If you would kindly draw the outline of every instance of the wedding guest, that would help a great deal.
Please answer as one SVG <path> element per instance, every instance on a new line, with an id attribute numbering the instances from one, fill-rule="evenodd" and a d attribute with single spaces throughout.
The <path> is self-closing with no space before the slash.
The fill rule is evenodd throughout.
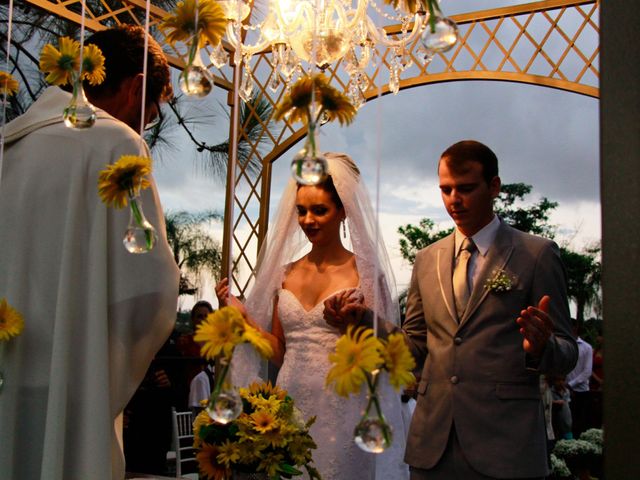
<path id="1" fill-rule="evenodd" d="M 327 299 L 362 302 L 371 309 L 377 297 L 379 315 L 396 322 L 400 319 L 396 296 L 391 294 L 395 286 L 386 251 L 382 243 L 375 238 L 376 221 L 368 194 L 358 168 L 348 155 L 337 153 L 326 153 L 330 174 L 324 182 L 313 186 L 298 184 L 291 180 L 287 186 L 259 257 L 259 267 L 254 285 L 245 304 L 249 317 L 270 339 L 275 353 L 272 360 L 279 368 L 277 384 L 289 392 L 306 419 L 316 415 L 318 419 L 311 428 L 311 434 L 318 447 L 313 453 L 314 463 L 324 480 L 362 479 L 397 480 L 408 478 L 408 468 L 402 461 L 405 438 L 400 397 L 387 383 L 381 382 L 381 401 L 383 410 L 394 430 L 392 447 L 380 455 L 372 455 L 360 450 L 353 440 L 353 432 L 366 405 L 365 395 L 347 400 L 325 389 L 325 380 L 330 367 L 329 356 L 342 332 L 326 324 L 324 317 Z M 221 306 L 227 303 L 243 308 L 235 297 L 230 297 L 226 278 L 215 287 Z M 244 374 L 245 383 L 250 362 L 238 363 L 234 353 L 234 370 Z M 345 245 L 347 229 L 351 245 L 349 250 Z M 259 371 L 257 361 L 253 369 L 256 375 Z"/>
<path id="2" fill-rule="evenodd" d="M 570 404 L 571 402 L 571 395 L 564 376 L 560 375 L 550 375 L 549 380 L 553 400 L 552 421 L 554 432 L 554 436 L 558 439 L 573 439 L 572 428 L 572 417 Z"/>
<path id="3" fill-rule="evenodd" d="M 424 363 L 405 456 L 413 480 L 428 479 L 541 478 L 548 474 L 545 425 L 538 375 L 549 372 L 565 373 L 574 367 L 578 350 L 571 333 L 565 275 L 557 245 L 551 241 L 515 230 L 495 216 L 493 204 L 501 185 L 496 154 L 480 142 L 469 140 L 453 144 L 442 154 L 438 163 L 439 185 L 444 206 L 456 225 L 452 234 L 420 251 L 416 257 L 408 296 L 406 318 L 403 329 L 419 365 Z"/>
<path id="4" fill-rule="evenodd" d="M 0 297 L 6 297 L 25 317 L 25 331 L 7 347 L 3 364 L 5 383 L 0 399 L 0 477 L 9 479 L 86 480 L 122 480 L 126 472 L 122 446 L 122 411 L 144 377 L 152 358 L 168 337 L 175 322 L 179 273 L 166 239 L 162 210 L 154 182 L 141 195 L 147 218 L 157 229 L 158 241 L 152 251 L 143 255 L 131 255 L 121 242 L 129 220 L 129 212 L 105 207 L 97 195 L 98 173 L 122 155 L 139 155 L 141 146 L 139 127 L 157 115 L 157 104 L 171 95 L 169 66 L 160 46 L 149 37 L 148 75 L 142 76 L 145 34 L 141 27 L 119 26 L 98 32 L 85 42 L 97 45 L 105 56 L 106 80 L 100 87 L 85 86 L 88 99 L 98 108 L 96 125 L 82 132 L 65 127 L 61 116 L 72 96 L 57 87 L 48 88 L 26 113 L 6 126 L 4 162 L 0 190 Z M 146 118 L 141 119 L 143 85 L 146 85 Z"/>
<path id="5" fill-rule="evenodd" d="M 579 336 L 580 332 L 578 323 L 576 319 L 572 319 L 572 324 L 574 333 L 577 337 L 578 353 L 578 360 L 574 369 L 566 375 L 566 382 L 571 394 L 571 404 L 572 426 L 573 436 L 578 439 L 580 434 L 588 428 L 591 405 L 591 395 L 589 385 L 589 381 L 592 374 L 593 350 L 590 344 L 585 341 Z"/>
<path id="6" fill-rule="evenodd" d="M 603 422 L 602 418 L 603 404 L 604 369 L 603 363 L 604 343 L 604 339 L 601 326 L 599 327 L 595 342 L 595 346 L 593 350 L 592 375 L 590 385 L 592 400 L 589 428 L 602 428 Z"/>

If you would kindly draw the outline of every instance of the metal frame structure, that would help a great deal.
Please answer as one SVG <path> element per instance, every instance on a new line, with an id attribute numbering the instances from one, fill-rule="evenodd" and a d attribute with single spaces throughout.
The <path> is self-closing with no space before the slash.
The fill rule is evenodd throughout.
<path id="1" fill-rule="evenodd" d="M 516 82 L 559 89 L 595 98 L 599 98 L 599 0 L 544 0 L 529 3 L 451 16 L 460 28 L 460 40 L 453 50 L 426 60 L 418 40 L 407 46 L 403 58 L 407 65 L 400 83 L 400 90 L 435 83 L 468 80 L 487 80 Z M 272 164 L 307 133 L 285 121 L 261 123 L 262 133 L 273 146 L 267 153 L 260 150 L 258 143 L 252 143 L 252 155 L 260 160 L 262 172 L 253 176 L 239 164 L 235 171 L 228 170 L 224 224 L 223 259 L 228 259 L 233 253 L 235 267 L 231 276 L 241 296 L 251 284 L 252 276 L 241 272 L 254 272 L 258 250 L 267 230 L 272 170 Z M 87 13 L 86 27 L 97 30 L 116 23 L 143 23 L 145 4 L 144 0 L 99 0 L 98 7 Z M 270 59 L 270 52 L 266 51 L 253 56 L 251 68 L 255 89 L 275 107 L 285 93 L 284 84 L 273 90 L 268 86 L 276 73 Z M 365 70 L 370 87 L 363 93 L 367 102 L 390 92 L 386 71 L 396 51 L 379 46 L 377 64 Z M 24 0 L 51 13 L 75 22 L 80 22 L 79 10 L 80 0 Z M 228 104 L 232 110 L 239 107 L 233 96 L 234 75 L 242 75 L 242 71 L 227 64 L 214 75 L 216 85 L 229 91 Z M 346 91 L 350 80 L 338 61 L 324 71 L 334 85 Z M 156 25 L 166 12 L 154 5 L 150 12 L 152 26 Z M 170 62 L 178 69 L 185 65 L 175 49 L 170 56 Z M 402 30 L 399 25 L 384 27 L 389 36 L 398 36 Z M 244 125 L 231 125 L 230 132 L 237 127 L 239 137 L 244 134 Z M 233 46 L 224 45 L 229 51 Z"/>

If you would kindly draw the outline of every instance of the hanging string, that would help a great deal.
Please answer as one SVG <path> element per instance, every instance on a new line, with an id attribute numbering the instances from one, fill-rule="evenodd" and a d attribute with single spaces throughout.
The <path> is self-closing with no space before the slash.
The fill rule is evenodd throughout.
<path id="1" fill-rule="evenodd" d="M 8 93 L 3 94 L 2 109 L 1 127 L 0 136 L 0 184 L 2 177 L 3 160 L 4 152 L 4 146 L 6 118 L 6 113 Z M 12 28 L 13 4 L 13 0 L 9 0 L 8 13 L 7 33 L 6 52 L 5 72 L 9 74 L 10 66 L 10 52 Z"/>
<path id="2" fill-rule="evenodd" d="M 375 175 L 375 229 L 374 233 L 375 249 L 376 257 L 380 247 L 380 224 L 379 220 L 380 192 L 380 176 L 383 132 L 382 119 L 383 112 L 381 107 L 382 89 L 380 82 L 379 82 L 377 94 L 376 109 L 376 122 Z M 379 318 L 378 314 L 379 294 L 379 289 L 385 285 L 380 283 L 379 276 L 379 261 L 374 262 L 374 308 L 373 323 L 374 335 L 378 336 L 378 328 Z M 386 282 L 391 281 L 391 279 L 384 279 Z M 385 319 L 392 322 L 395 319 Z"/>
<path id="3" fill-rule="evenodd" d="M 233 247 L 234 237 L 233 232 L 234 226 L 235 196 L 237 157 L 238 130 L 240 101 L 239 94 L 242 59 L 241 50 L 242 46 L 241 27 L 241 2 L 238 2 L 238 8 L 237 19 L 235 23 L 237 44 L 235 47 L 234 62 L 235 66 L 234 73 L 233 104 L 232 121 L 231 150 L 228 164 L 228 168 L 231 173 L 229 176 L 230 183 L 229 188 L 229 208 L 227 213 L 230 217 L 230 233 L 227 270 L 228 272 L 229 297 L 231 293 L 233 282 Z"/>
<path id="4" fill-rule="evenodd" d="M 146 111 L 146 101 L 148 58 L 149 39 L 150 11 L 150 0 L 146 0 L 145 9 L 145 24 L 144 28 L 145 32 L 144 40 L 143 61 L 143 83 L 142 87 L 141 104 L 140 135 L 140 155 L 144 157 L 146 152 L 145 145 L 144 134 Z"/>
<path id="5" fill-rule="evenodd" d="M 80 47 L 79 52 L 80 58 L 78 70 L 78 82 L 82 82 L 83 61 L 84 57 L 84 53 L 83 51 L 84 47 L 85 25 L 86 4 L 86 0 L 82 0 L 81 3 L 80 38 Z"/>

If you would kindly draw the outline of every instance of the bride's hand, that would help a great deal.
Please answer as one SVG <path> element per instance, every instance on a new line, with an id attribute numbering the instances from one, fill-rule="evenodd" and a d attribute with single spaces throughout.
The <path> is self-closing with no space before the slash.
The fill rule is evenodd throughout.
<path id="1" fill-rule="evenodd" d="M 227 278 L 223 278 L 215 287 L 215 290 L 219 305 L 220 308 L 227 306 L 231 306 L 237 308 L 242 314 L 246 319 L 247 315 L 246 309 L 240 300 L 236 297 L 230 294 L 230 289 Z"/>
<path id="2" fill-rule="evenodd" d="M 360 290 L 354 288 L 340 292 L 324 301 L 324 318 L 327 324 L 335 328 L 344 333 L 349 325 L 360 323 L 367 309 L 364 303 L 364 299 Z"/>

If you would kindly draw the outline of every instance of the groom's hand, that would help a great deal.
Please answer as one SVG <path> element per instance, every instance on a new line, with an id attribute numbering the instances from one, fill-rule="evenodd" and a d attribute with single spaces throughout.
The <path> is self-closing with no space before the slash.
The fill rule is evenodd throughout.
<path id="1" fill-rule="evenodd" d="M 348 326 L 360 323 L 367 309 L 364 304 L 364 300 L 361 293 L 356 289 L 350 289 L 339 293 L 324 301 L 324 318 L 328 325 L 338 329 L 342 333 L 346 332 Z"/>
<path id="2" fill-rule="evenodd" d="M 538 358 L 540 357 L 553 331 L 553 323 L 548 314 L 549 310 L 550 297 L 547 294 L 540 299 L 537 307 L 530 306 L 520 312 L 521 314 L 516 321 L 520 327 L 520 332 L 523 336 L 523 348 L 526 353 Z"/>

